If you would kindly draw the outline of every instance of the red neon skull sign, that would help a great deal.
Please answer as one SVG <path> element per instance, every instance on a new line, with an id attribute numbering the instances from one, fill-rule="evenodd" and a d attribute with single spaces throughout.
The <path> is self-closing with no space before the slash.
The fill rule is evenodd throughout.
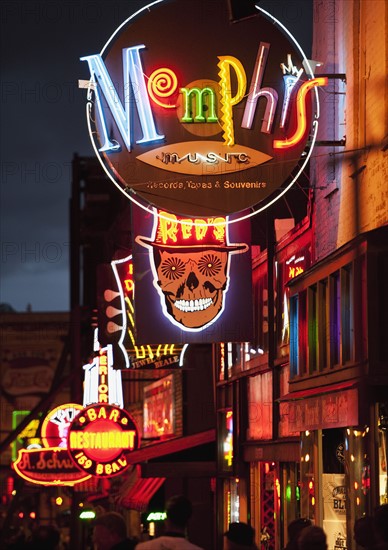
<path id="1" fill-rule="evenodd" d="M 176 324 L 187 329 L 200 330 L 216 320 L 223 311 L 225 294 L 228 288 L 229 254 L 246 252 L 249 245 L 242 243 L 227 244 L 227 226 L 225 218 L 193 219 L 178 220 L 175 215 L 161 212 L 157 219 L 154 239 L 148 239 L 141 236 L 136 239 L 138 243 L 150 249 L 150 260 L 155 276 L 154 284 L 157 288 L 161 297 L 162 306 L 170 319 Z"/>

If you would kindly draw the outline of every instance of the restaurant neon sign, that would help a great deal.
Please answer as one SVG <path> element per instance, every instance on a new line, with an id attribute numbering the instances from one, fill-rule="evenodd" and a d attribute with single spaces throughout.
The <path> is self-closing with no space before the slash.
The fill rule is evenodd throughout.
<path id="1" fill-rule="evenodd" d="M 68 437 L 68 447 L 70 455 L 76 466 L 82 470 L 94 476 L 101 477 L 108 477 L 120 474 L 129 467 L 128 454 L 139 446 L 139 437 L 138 430 L 132 418 L 126 410 L 112 405 L 98 403 L 85 408 L 74 420 L 70 427 Z"/>

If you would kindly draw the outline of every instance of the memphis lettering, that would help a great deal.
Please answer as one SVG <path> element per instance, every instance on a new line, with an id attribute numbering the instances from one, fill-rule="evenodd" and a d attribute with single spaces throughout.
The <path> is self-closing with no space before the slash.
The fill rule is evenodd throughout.
<path id="1" fill-rule="evenodd" d="M 290 54 L 287 65 L 281 64 L 279 70 L 279 80 L 283 87 L 283 103 L 278 106 L 279 98 L 278 91 L 271 87 L 261 87 L 270 48 L 270 43 L 260 42 L 249 88 L 246 72 L 240 60 L 230 55 L 217 57 L 218 80 L 213 88 L 208 79 L 204 88 L 197 87 L 179 86 L 178 79 L 174 71 L 166 67 L 157 68 L 151 75 L 146 75 L 143 68 L 141 52 L 146 46 L 142 44 L 122 49 L 123 83 L 126 99 L 123 105 L 100 54 L 83 57 L 81 61 L 87 61 L 91 76 L 91 86 L 96 94 L 97 113 L 100 124 L 100 138 L 102 145 L 99 150 L 108 153 L 120 150 L 120 144 L 109 136 L 101 95 L 103 95 L 127 150 L 131 151 L 135 139 L 133 135 L 133 109 L 137 109 L 142 135 L 136 140 L 136 144 L 146 144 L 161 141 L 166 137 L 157 131 L 153 107 L 163 108 L 167 110 L 177 110 L 178 102 L 174 99 L 181 93 L 180 102 L 182 111 L 179 121 L 184 125 L 200 123 L 217 124 L 222 128 L 224 144 L 232 147 L 235 143 L 234 108 L 240 104 L 244 107 L 241 127 L 251 131 L 259 99 L 263 98 L 267 102 L 260 130 L 263 134 L 272 134 L 276 109 L 281 108 L 280 127 L 285 129 L 290 118 L 291 104 L 296 110 L 296 126 L 287 138 L 282 140 L 273 140 L 272 145 L 273 149 L 287 149 L 299 143 L 305 135 L 307 126 L 306 105 L 308 92 L 314 87 L 327 85 L 327 77 L 319 77 L 299 83 L 303 70 L 293 66 Z M 232 81 L 236 82 L 236 90 L 232 93 Z M 135 100 L 128 98 L 131 91 Z"/>

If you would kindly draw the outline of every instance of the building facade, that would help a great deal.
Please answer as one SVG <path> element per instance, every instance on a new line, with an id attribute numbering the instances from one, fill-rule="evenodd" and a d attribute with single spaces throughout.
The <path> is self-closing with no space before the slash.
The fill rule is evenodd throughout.
<path id="1" fill-rule="evenodd" d="M 316 1 L 314 5 L 314 30 L 313 59 L 318 61 L 316 73 L 328 75 L 330 85 L 320 92 L 321 114 L 317 147 L 310 163 L 310 203 L 305 222 L 298 224 L 272 247 L 260 253 L 253 265 L 254 305 L 257 322 L 257 341 L 249 344 L 225 344 L 216 361 L 218 376 L 219 503 L 218 530 L 221 534 L 230 520 L 250 521 L 256 529 L 258 542 L 264 548 L 280 549 L 286 544 L 286 525 L 296 517 L 308 517 L 326 530 L 330 549 L 354 547 L 353 522 L 364 514 L 372 514 L 376 506 L 387 502 L 387 318 L 387 297 L 386 284 L 388 259 L 387 236 L 388 211 L 387 202 L 387 127 L 388 113 L 386 68 L 387 56 L 387 4 L 379 1 Z M 233 459 L 221 446 L 228 436 L 228 415 L 233 417 Z M 263 529 L 270 535 L 259 536 Z"/>
<path id="2" fill-rule="evenodd" d="M 56 520 L 56 506 L 52 504 L 57 495 L 55 488 L 39 491 L 38 485 L 33 485 L 18 477 L 11 466 L 18 456 L 18 451 L 24 448 L 42 448 L 40 425 L 48 411 L 71 400 L 71 383 L 69 327 L 69 312 L 24 312 L 4 311 L 0 317 L 0 330 L 1 392 L 0 400 L 1 420 L 1 466 L 0 471 L 1 495 L 1 522 L 0 533 L 2 545 L 10 537 L 12 528 L 14 536 L 17 532 L 28 536 L 36 523 L 50 523 Z"/>

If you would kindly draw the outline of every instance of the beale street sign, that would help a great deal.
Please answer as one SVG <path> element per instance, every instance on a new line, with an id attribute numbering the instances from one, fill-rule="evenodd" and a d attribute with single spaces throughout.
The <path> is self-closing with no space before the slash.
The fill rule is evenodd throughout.
<path id="1" fill-rule="evenodd" d="M 90 79 L 88 86 L 88 124 L 94 150 L 109 177 L 134 202 L 139 196 L 149 204 L 168 211 L 191 216 L 227 215 L 251 208 L 254 213 L 260 212 L 286 192 L 303 170 L 310 157 L 318 126 L 319 109 L 317 88 L 328 84 L 325 77 L 314 78 L 309 64 L 299 45 L 282 24 L 259 7 L 255 16 L 231 23 L 227 0 L 178 0 L 167 2 L 159 0 L 130 17 L 113 34 L 100 53 L 85 56 L 80 59 L 88 64 Z"/>

